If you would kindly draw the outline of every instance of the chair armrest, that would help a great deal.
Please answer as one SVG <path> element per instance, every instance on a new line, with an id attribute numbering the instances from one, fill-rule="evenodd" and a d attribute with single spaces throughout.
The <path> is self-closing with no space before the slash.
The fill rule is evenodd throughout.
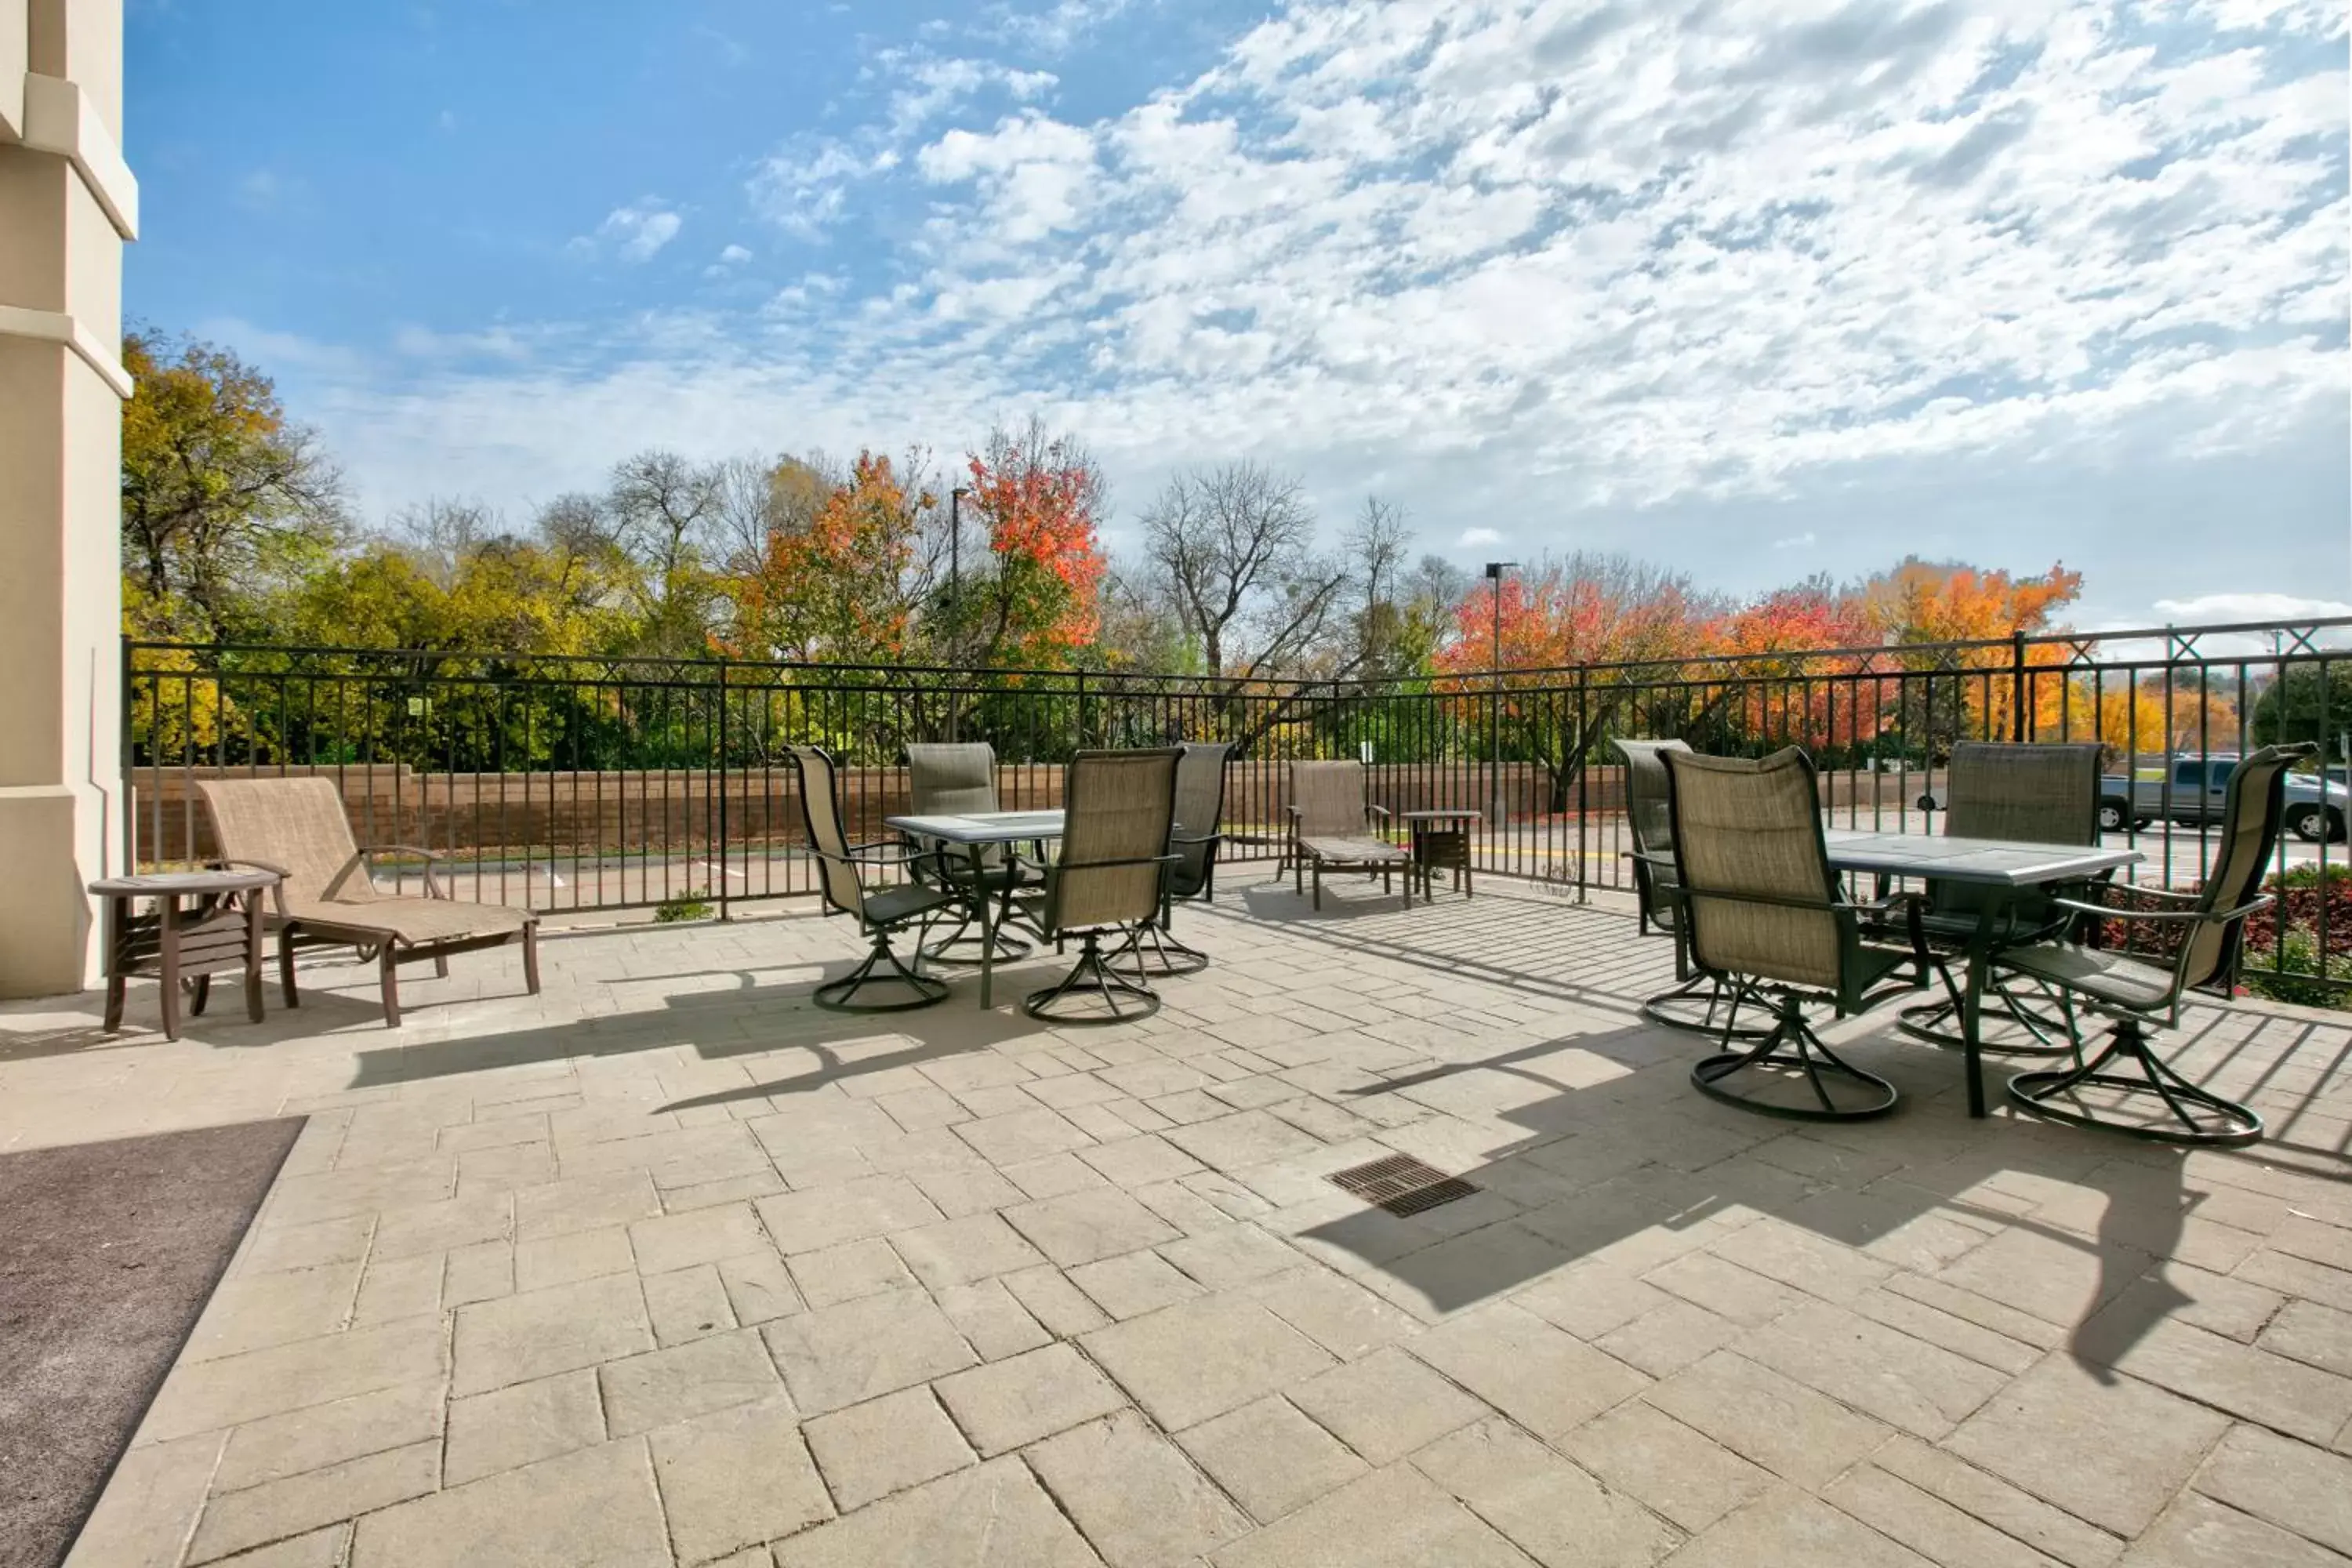
<path id="1" fill-rule="evenodd" d="M 372 877 L 373 857 L 390 854 L 421 858 L 425 863 L 424 878 L 428 899 L 447 900 L 450 895 L 439 879 L 436 868 L 448 859 L 447 856 L 416 846 L 389 844 L 363 846 L 357 852 L 358 859 L 367 863 Z M 339 877 L 333 886 L 340 887 L 347 872 Z"/>
<path id="2" fill-rule="evenodd" d="M 1393 814 L 1386 807 L 1374 804 L 1367 804 L 1366 810 L 1368 816 L 1376 816 L 1385 822 L 1392 819 Z"/>
<path id="3" fill-rule="evenodd" d="M 1220 831 L 1201 835 L 1171 834 L 1169 842 L 1189 846 L 1199 845 L 1216 845 L 1221 844 L 1224 835 Z"/>
<path id="4" fill-rule="evenodd" d="M 902 864 L 938 853 L 936 848 L 902 841 L 883 840 L 850 846 L 846 854 L 853 858 L 869 858 L 871 863 L 878 865 Z"/>
<path id="5" fill-rule="evenodd" d="M 1285 804 L 1284 810 L 1295 825 L 1303 818 L 1303 809 L 1294 804 Z"/>
<path id="6" fill-rule="evenodd" d="M 2247 917 L 2273 904 L 2275 900 L 2271 895 L 2263 894 L 2248 903 L 2226 911 L 2182 910 L 2133 910 L 2061 898 L 2051 900 L 2053 907 L 2065 909 L 2072 911 L 2116 921 L 2179 923 L 2210 921 L 2226 922 Z"/>

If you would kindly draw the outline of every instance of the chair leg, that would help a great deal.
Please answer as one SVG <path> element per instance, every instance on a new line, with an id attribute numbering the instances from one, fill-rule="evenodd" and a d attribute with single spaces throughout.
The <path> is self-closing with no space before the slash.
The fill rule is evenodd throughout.
<path id="1" fill-rule="evenodd" d="M 448 962 L 446 953 L 436 953 L 434 959 L 435 972 L 436 978 L 446 979 L 449 973 Z"/>
<path id="2" fill-rule="evenodd" d="M 379 944 L 378 956 L 382 1004 L 387 1027 L 399 1027 L 401 1023 L 394 945 L 389 939 Z"/>
<path id="3" fill-rule="evenodd" d="M 291 927 L 281 927 L 278 937 L 278 964 L 282 995 L 286 1006 L 290 1009 L 299 1006 L 299 999 L 297 987 L 294 939 Z"/>
<path id="4" fill-rule="evenodd" d="M 1121 974 L 1101 951 L 1101 931 L 1087 931 L 1081 935 L 1081 952 L 1071 970 L 1055 984 L 1027 994 L 1023 1001 L 1023 1011 L 1032 1017 L 1062 1026 L 1097 1026 L 1134 1021 L 1159 1012 L 1161 999 L 1141 978 Z M 1098 1015 L 1060 1015 L 1048 1010 L 1068 994 L 1090 989 L 1099 994 L 1108 1012 Z M 1122 1009 L 1120 996 L 1139 998 L 1143 1004 L 1139 1008 Z M 1139 933 L 1130 930 L 1128 945 L 1132 945 Z"/>
<path id="5" fill-rule="evenodd" d="M 523 966 L 528 994 L 537 996 L 541 992 L 541 980 L 538 959 L 536 921 L 526 924 L 522 931 Z"/>
<path id="6" fill-rule="evenodd" d="M 2153 1052 L 2139 1019 L 2126 1016 L 2116 1021 L 2105 1049 L 2085 1064 L 2074 1068 L 2022 1073 L 2011 1078 L 2007 1089 L 2012 1100 L 2038 1115 L 2072 1125 L 2116 1131 L 2153 1142 L 2204 1146 L 2235 1147 L 2251 1144 L 2262 1139 L 2265 1125 L 2258 1112 L 2190 1083 Z M 2146 1124 L 2112 1121 L 2082 1108 L 2074 1093 L 2085 1085 L 2107 1090 L 2125 1100 L 2151 1095 L 2159 1100 L 2173 1120 Z M 2137 1073 L 2108 1070 L 2118 1063 L 2138 1068 Z"/>
<path id="7" fill-rule="evenodd" d="M 1752 1050 L 1722 1052 L 1706 1058 L 1692 1068 L 1692 1084 L 1711 1098 L 1763 1114 L 1802 1121 L 1861 1121 L 1880 1116 L 1894 1109 L 1899 1097 L 1893 1085 L 1843 1060 L 1805 1024 L 1797 996 L 1784 994 L 1775 1026 Z M 1753 1070 L 1790 1082 L 1800 1078 L 1819 1105 L 1759 1099 L 1727 1086 L 1735 1075 Z M 1843 1100 L 1830 1090 L 1832 1083 L 1846 1090 L 1851 1098 Z M 1721 1037 L 1727 1044 L 1732 1037 L 1729 1025 Z"/>
<path id="8" fill-rule="evenodd" d="M 1771 1030 L 1751 1026 L 1742 1031 L 1734 1021 L 1727 1025 L 1717 1021 L 1717 1013 L 1728 1005 L 1736 1015 L 1737 996 L 1727 993 L 1722 977 L 1701 973 L 1684 977 L 1681 984 L 1643 1000 L 1637 1012 L 1645 1022 L 1667 1028 L 1729 1039 L 1748 1040 L 1761 1039 Z M 1696 1003 L 1705 1000 L 1704 1012 L 1695 1016 L 1684 1005 Z"/>
<path id="9" fill-rule="evenodd" d="M 950 988 L 944 981 L 920 974 L 921 951 L 918 947 L 913 969 L 900 961 L 891 947 L 888 931 L 876 931 L 873 946 L 858 967 L 842 979 L 817 986 L 812 995 L 816 1005 L 827 1010 L 856 1014 L 902 1012 L 932 1005 L 948 998 Z M 853 1000 L 858 991 L 868 984 L 895 982 L 909 987 L 914 994 L 908 999 L 885 1003 L 859 1003 Z M 877 974 L 877 965 L 887 963 L 888 973 Z"/>
<path id="10" fill-rule="evenodd" d="M 1133 954 L 1138 975 L 1178 976 L 1198 973 L 1207 968 L 1211 962 L 1208 955 L 1173 937 L 1165 923 L 1147 923 L 1139 927 L 1121 952 Z"/>
<path id="11" fill-rule="evenodd" d="M 1321 908 L 1321 877 L 1322 866 L 1319 859 L 1315 862 L 1313 868 L 1313 909 L 1318 913 Z"/>

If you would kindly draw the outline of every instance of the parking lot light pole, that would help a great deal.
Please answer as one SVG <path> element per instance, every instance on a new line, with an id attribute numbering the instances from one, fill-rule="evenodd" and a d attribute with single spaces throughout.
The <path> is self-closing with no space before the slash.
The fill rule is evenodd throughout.
<path id="1" fill-rule="evenodd" d="M 1486 563 L 1484 574 L 1491 583 L 1492 628 L 1490 732 L 1490 778 L 1489 802 L 1491 828 L 1498 834 L 1505 822 L 1506 813 L 1501 786 L 1500 717 L 1502 696 L 1500 637 L 1500 608 L 1504 574 L 1519 563 L 1508 561 Z"/>

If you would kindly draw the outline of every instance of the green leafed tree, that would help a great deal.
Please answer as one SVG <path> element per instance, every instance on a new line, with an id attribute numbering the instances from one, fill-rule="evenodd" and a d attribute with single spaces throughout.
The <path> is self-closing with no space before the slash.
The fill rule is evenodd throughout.
<path id="1" fill-rule="evenodd" d="M 125 338 L 123 358 L 137 387 L 123 414 L 121 543 L 128 620 L 141 632 L 195 637 L 235 637 L 268 630 L 268 603 L 278 591 L 328 563 L 347 532 L 341 479 L 310 429 L 287 419 L 270 379 L 221 346 L 134 330 Z"/>

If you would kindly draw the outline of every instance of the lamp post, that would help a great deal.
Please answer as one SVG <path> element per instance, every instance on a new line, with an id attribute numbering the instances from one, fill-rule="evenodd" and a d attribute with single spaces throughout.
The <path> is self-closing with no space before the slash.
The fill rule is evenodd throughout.
<path id="1" fill-rule="evenodd" d="M 1519 563 L 1508 561 L 1486 563 L 1484 574 L 1491 584 L 1492 630 L 1490 727 L 1490 816 L 1493 828 L 1499 832 L 1507 817 L 1501 785 L 1500 712 L 1502 697 L 1500 651 L 1500 598 L 1505 573 Z"/>

